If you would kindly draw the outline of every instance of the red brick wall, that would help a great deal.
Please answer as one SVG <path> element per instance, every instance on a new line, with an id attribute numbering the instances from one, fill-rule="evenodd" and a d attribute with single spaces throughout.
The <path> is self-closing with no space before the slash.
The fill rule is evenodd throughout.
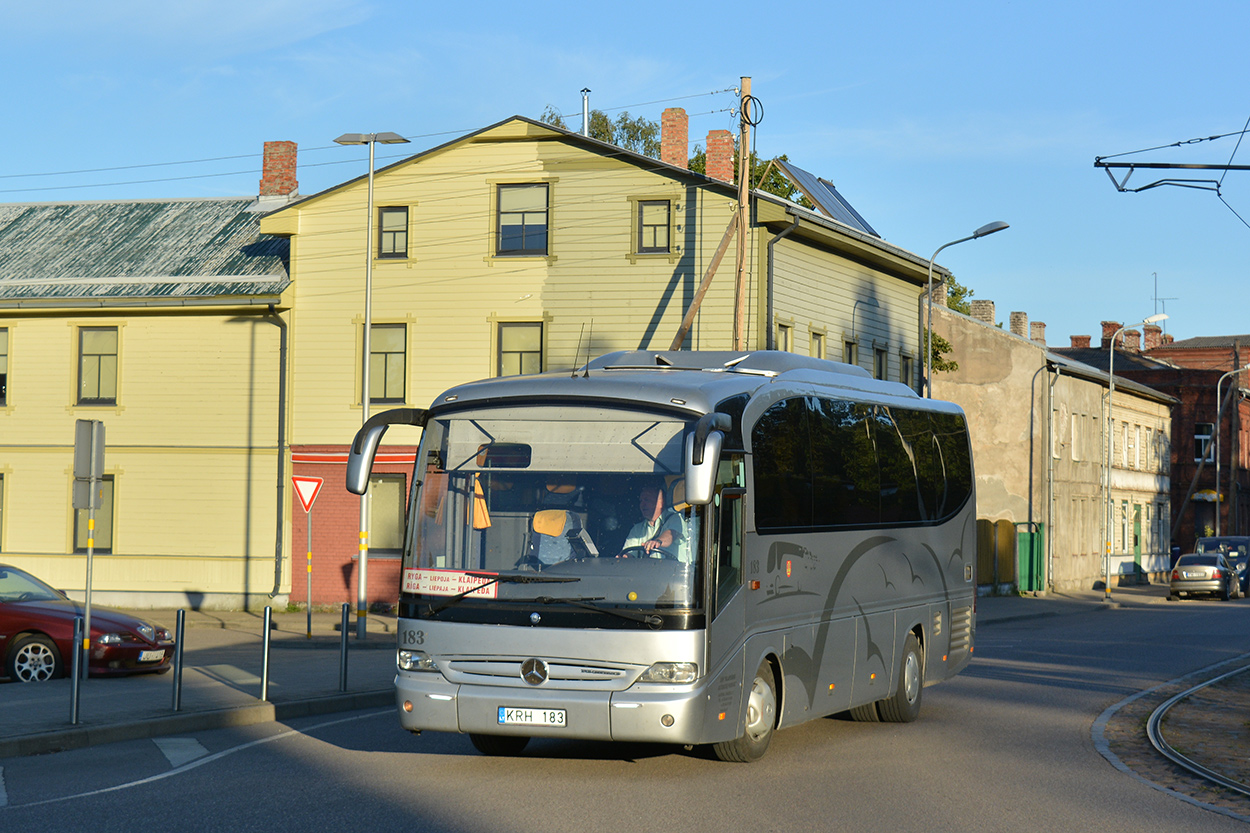
<path id="1" fill-rule="evenodd" d="M 260 196 L 284 196 L 294 192 L 298 185 L 296 178 L 297 146 L 295 142 L 286 141 L 264 142 L 264 160 L 259 192 Z"/>
<path id="2" fill-rule="evenodd" d="M 733 156 L 734 146 L 732 134 L 726 130 L 714 130 L 709 132 L 707 139 L 706 160 L 706 172 L 708 176 L 727 182 L 734 182 Z"/>
<path id="3" fill-rule="evenodd" d="M 354 611 L 357 598 L 360 509 L 360 497 L 347 491 L 345 485 L 347 446 L 292 446 L 293 475 L 321 477 L 324 481 L 312 509 L 312 604 L 318 606 L 350 604 Z M 308 600 L 307 557 L 308 550 L 307 519 L 299 500 L 292 494 L 292 526 L 289 531 L 293 565 L 290 601 L 302 604 Z M 394 556 L 371 555 L 368 560 L 367 603 L 394 604 L 398 597 L 400 561 Z M 407 455 L 407 462 L 375 462 L 373 473 L 400 473 L 405 475 L 405 490 L 411 487 L 412 457 L 416 452 L 416 446 L 385 446 L 379 453 Z"/>
<path id="4" fill-rule="evenodd" d="M 688 116 L 683 108 L 668 108 L 663 111 L 661 123 L 662 130 L 661 139 L 661 160 L 666 163 L 683 168 L 688 168 L 688 152 L 689 148 L 688 129 Z"/>

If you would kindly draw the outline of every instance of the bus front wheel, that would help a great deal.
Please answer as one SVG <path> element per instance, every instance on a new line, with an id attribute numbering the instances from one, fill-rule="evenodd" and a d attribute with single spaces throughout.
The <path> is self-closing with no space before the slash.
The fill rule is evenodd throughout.
<path id="1" fill-rule="evenodd" d="M 469 737 L 474 747 L 484 755 L 493 756 L 512 756 L 520 754 L 529 742 L 529 737 L 523 736 L 511 736 L 489 735 L 471 733 Z"/>
<path id="2" fill-rule="evenodd" d="M 756 671 L 748 696 L 742 735 L 734 740 L 714 744 L 714 752 L 720 760 L 728 762 L 752 762 L 762 757 L 768 748 L 776 724 L 777 704 L 776 684 L 770 664 L 764 660 Z"/>
<path id="3" fill-rule="evenodd" d="M 905 641 L 899 675 L 898 685 L 894 695 L 877 703 L 882 720 L 889 722 L 913 722 L 919 714 L 924 683 L 923 662 L 920 651 L 920 645 L 915 633 L 909 633 Z"/>

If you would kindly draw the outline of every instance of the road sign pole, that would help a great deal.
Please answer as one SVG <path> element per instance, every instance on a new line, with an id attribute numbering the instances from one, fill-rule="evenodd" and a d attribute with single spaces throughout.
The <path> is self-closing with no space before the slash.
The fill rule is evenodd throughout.
<path id="1" fill-rule="evenodd" d="M 312 600 L 311 592 L 312 566 L 311 511 L 306 513 L 307 525 L 307 594 L 306 598 L 307 628 L 306 638 L 312 639 L 312 618 L 311 614 Z"/>
<path id="2" fill-rule="evenodd" d="M 306 553 L 306 609 L 307 623 L 306 638 L 312 638 L 312 549 L 311 524 L 311 511 L 324 479 L 319 477 L 299 476 L 292 476 L 295 494 L 306 514 L 307 524 L 306 540 L 307 544 Z"/>

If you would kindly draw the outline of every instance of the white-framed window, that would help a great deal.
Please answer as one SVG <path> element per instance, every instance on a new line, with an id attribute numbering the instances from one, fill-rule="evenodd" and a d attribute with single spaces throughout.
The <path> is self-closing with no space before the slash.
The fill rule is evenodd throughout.
<path id="1" fill-rule="evenodd" d="M 371 326 L 370 349 L 370 368 L 369 393 L 371 402 L 390 403 L 401 403 L 405 401 L 406 389 L 406 324 L 375 324 Z"/>
<path id="2" fill-rule="evenodd" d="M 1214 448 L 1213 443 L 1214 423 L 1194 423 L 1194 462 L 1214 462 Z"/>
<path id="3" fill-rule="evenodd" d="M 845 363 L 853 365 L 857 364 L 857 343 L 853 340 L 844 340 L 843 359 Z"/>
<path id="4" fill-rule="evenodd" d="M 792 324 L 778 322 L 776 326 L 776 344 L 775 346 L 778 351 L 793 352 L 793 340 L 794 328 Z"/>
<path id="5" fill-rule="evenodd" d="M 497 231 L 496 254 L 507 256 L 547 256 L 548 250 L 549 186 L 545 183 L 497 185 Z"/>
<path id="6" fill-rule="evenodd" d="M 543 369 L 543 322 L 499 322 L 497 326 L 497 356 L 496 371 L 499 376 L 519 375 L 540 373 Z"/>
<path id="7" fill-rule="evenodd" d="M 637 227 L 636 252 L 640 254 L 663 254 L 671 252 L 671 242 L 670 237 L 672 206 L 671 200 L 638 200 L 637 205 Z"/>
<path id="8" fill-rule="evenodd" d="M 9 353 L 8 346 L 8 328 L 0 328 L 0 406 L 7 405 L 7 392 L 8 358 Z"/>
<path id="9" fill-rule="evenodd" d="M 378 209 L 378 258 L 402 259 L 408 257 L 408 206 L 385 206 Z"/>
<path id="10" fill-rule="evenodd" d="M 826 356 L 826 336 L 825 332 L 813 330 L 810 334 L 810 355 L 815 358 L 824 359 Z"/>
<path id="11" fill-rule="evenodd" d="M 117 401 L 118 355 L 118 327 L 81 327 L 79 331 L 79 391 L 77 405 L 115 405 Z"/>
<path id="12" fill-rule="evenodd" d="M 886 349 L 882 348 L 874 348 L 874 357 L 873 368 L 874 378 L 881 380 L 886 380 L 888 376 L 888 353 Z"/>

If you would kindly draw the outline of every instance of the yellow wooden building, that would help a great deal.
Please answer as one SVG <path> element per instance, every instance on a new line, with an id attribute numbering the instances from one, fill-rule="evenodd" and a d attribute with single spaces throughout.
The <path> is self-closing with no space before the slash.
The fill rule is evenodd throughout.
<path id="1" fill-rule="evenodd" d="M 684 125 L 665 144 L 682 150 L 656 160 L 523 117 L 514 117 L 375 171 L 373 233 L 366 237 L 368 175 L 282 205 L 233 205 L 234 217 L 202 218 L 194 233 L 211 237 L 217 258 L 193 267 L 166 260 L 159 270 L 119 265 L 103 247 L 58 270 L 29 255 L 16 270 L 3 254 L 20 236 L 0 213 L 0 390 L 0 560 L 24 566 L 76 594 L 84 584 L 70 500 L 73 422 L 94 417 L 106 421 L 111 498 L 109 551 L 96 561 L 96 599 L 140 605 L 232 606 L 307 600 L 304 552 L 313 550 L 313 604 L 355 600 L 359 500 L 342 486 L 346 447 L 361 422 L 366 239 L 372 254 L 371 409 L 424 405 L 446 387 L 485 376 L 572 369 L 592 356 L 618 349 L 669 349 L 739 206 L 734 184 L 686 169 Z M 919 314 L 929 261 L 882 239 L 853 212 L 839 211 L 835 189 L 813 178 L 817 210 L 753 191 L 747 206 L 743 313 L 746 349 L 782 349 L 860 364 L 878 376 L 919 387 L 922 359 Z M 373 479 L 368 596 L 374 602 L 393 601 L 404 496 L 416 437 L 393 430 Z M 732 244 L 715 271 L 683 348 L 732 349 L 737 263 Z M 304 511 L 292 500 L 290 475 L 323 476 L 308 542 Z M 156 223 L 128 233 L 141 244 L 176 247 L 179 235 Z M 94 303 L 130 278 L 142 278 L 118 299 Z M 74 239 L 65 235 L 42 252 L 73 250 Z M 708 171 L 728 170 L 709 142 Z M 60 222 L 48 206 L 29 226 Z M 293 166 L 286 184 L 271 195 L 292 193 Z M 107 223 L 88 233 L 110 238 Z M 228 229 L 242 236 L 223 245 Z"/>

